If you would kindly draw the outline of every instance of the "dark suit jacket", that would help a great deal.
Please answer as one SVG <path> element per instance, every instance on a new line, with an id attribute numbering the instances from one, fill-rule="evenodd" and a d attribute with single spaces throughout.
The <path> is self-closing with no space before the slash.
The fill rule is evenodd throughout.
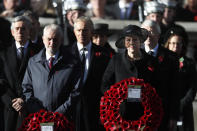
<path id="1" fill-rule="evenodd" d="M 112 58 L 113 54 L 114 56 L 116 52 L 115 51 L 110 45 L 108 42 L 102 47 L 107 50 L 105 51 L 108 52 L 109 57 Z"/>
<path id="2" fill-rule="evenodd" d="M 81 92 L 80 103 L 77 105 L 80 105 L 80 107 L 78 107 L 76 124 L 76 130 L 95 131 L 99 130 L 98 131 L 102 130 L 99 127 L 99 110 L 101 93 L 100 90 L 101 80 L 104 72 L 109 60 L 109 56 L 106 54 L 102 48 L 94 44 L 92 44 L 90 62 L 90 66 L 89 66 L 87 78 L 85 82 L 81 88 Z M 69 47 L 68 46 L 69 49 L 79 62 L 80 60 L 79 52 L 77 46 L 77 44 L 76 43 Z M 81 116 L 79 115 L 84 114 Z"/>
<path id="3" fill-rule="evenodd" d="M 11 131 L 16 130 L 16 126 L 18 114 L 12 107 L 12 99 L 19 97 L 21 97 L 22 93 L 22 90 L 21 85 L 24 75 L 27 65 L 27 63 L 30 57 L 33 56 L 35 51 L 34 48 L 31 43 L 29 43 L 26 54 L 25 55 L 21 63 L 21 65 L 18 64 L 17 59 L 17 55 L 15 42 L 13 42 L 11 46 L 0 52 L 0 59 L 1 63 L 0 63 L 2 68 L 0 69 L 1 74 L 0 79 L 1 97 L 1 101 L 3 104 L 4 113 L 5 131 Z M 3 91 L 2 93 L 2 89 L 3 87 Z"/>

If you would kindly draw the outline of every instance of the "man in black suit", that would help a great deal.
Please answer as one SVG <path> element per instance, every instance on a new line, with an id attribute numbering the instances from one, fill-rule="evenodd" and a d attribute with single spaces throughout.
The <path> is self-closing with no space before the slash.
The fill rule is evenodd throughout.
<path id="1" fill-rule="evenodd" d="M 77 59 L 81 62 L 82 72 L 80 88 L 80 99 L 78 100 L 78 104 L 76 118 L 76 130 L 79 131 L 98 131 L 102 130 L 103 127 L 98 123 L 100 123 L 99 118 L 99 109 L 101 93 L 100 90 L 101 80 L 104 72 L 109 60 L 109 56 L 104 52 L 102 48 L 92 43 L 91 40 L 93 29 L 93 24 L 91 20 L 89 18 L 85 17 L 79 17 L 74 23 L 74 32 L 77 39 L 77 42 L 69 47 L 70 51 L 75 55 Z"/>
<path id="2" fill-rule="evenodd" d="M 179 104 L 179 94 L 177 89 L 178 87 L 177 76 L 179 63 L 178 62 L 178 57 L 172 52 L 161 46 L 158 42 L 161 31 L 159 24 L 157 22 L 150 20 L 146 20 L 142 23 L 141 27 L 146 29 L 150 32 L 147 39 L 144 43 L 144 48 L 147 53 L 153 56 L 157 59 L 158 65 L 158 66 L 155 70 L 156 74 L 153 87 L 154 86 L 155 87 L 158 94 L 162 99 L 164 111 L 164 116 L 162 122 L 160 126 L 159 131 L 168 131 L 176 126 L 176 122 L 178 113 L 177 108 Z"/>
<path id="3" fill-rule="evenodd" d="M 19 16 L 15 18 L 14 18 L 12 22 L 11 29 L 12 36 L 14 37 L 14 40 L 11 45 L 0 52 L 0 61 L 1 67 L 0 72 L 0 86 L 2 90 L 1 91 L 1 99 L 0 99 L 3 104 L 4 118 L 4 125 L 5 131 L 12 131 L 17 130 L 17 128 L 20 124 L 22 118 L 19 114 L 21 113 L 22 109 L 23 101 L 21 97 L 22 93 L 22 90 L 21 85 L 29 58 L 33 55 L 35 51 L 34 48 L 29 40 L 31 24 L 29 20 L 25 17 L 23 16 Z"/>

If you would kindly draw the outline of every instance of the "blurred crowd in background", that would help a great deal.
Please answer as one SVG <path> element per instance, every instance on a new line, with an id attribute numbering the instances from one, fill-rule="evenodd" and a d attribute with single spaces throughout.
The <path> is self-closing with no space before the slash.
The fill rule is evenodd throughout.
<path id="1" fill-rule="evenodd" d="M 146 6 L 146 2 L 153 1 L 157 1 L 165 7 L 166 7 L 170 6 L 170 10 L 172 8 L 176 11 L 176 15 L 174 19 L 177 21 L 197 21 L 197 4 L 196 0 L 170 0 L 174 3 L 169 5 L 169 0 L 78 0 L 74 0 L 75 1 L 83 3 L 84 4 L 80 6 L 84 6 L 85 15 L 98 18 L 107 19 L 138 20 L 138 8 L 139 4 L 143 9 L 151 7 L 151 4 L 147 5 Z M 58 11 L 62 6 L 63 13 L 67 13 L 64 11 L 66 10 L 72 6 L 73 2 L 73 0 L 0 0 L 0 16 L 5 17 L 13 17 L 19 15 L 24 11 L 26 10 L 30 10 L 34 12 L 39 16 L 44 17 L 57 17 L 57 13 L 56 8 L 58 5 Z M 144 12 L 143 11 L 144 16 L 146 13 Z"/>

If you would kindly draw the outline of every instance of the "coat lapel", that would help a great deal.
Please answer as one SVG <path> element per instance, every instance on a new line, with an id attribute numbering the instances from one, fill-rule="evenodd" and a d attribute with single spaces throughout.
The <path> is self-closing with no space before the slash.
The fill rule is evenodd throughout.
<path id="1" fill-rule="evenodd" d="M 20 73 L 24 74 L 24 70 L 25 70 L 28 63 L 29 58 L 31 57 L 31 53 L 33 52 L 32 45 L 31 44 L 33 43 L 29 43 L 28 48 L 27 46 L 26 52 L 20 66 L 19 71 L 19 76 L 22 74 Z M 32 55 L 33 55 L 33 54 L 32 53 Z"/>
<path id="2" fill-rule="evenodd" d="M 74 43 L 71 48 L 72 52 L 70 52 L 74 55 L 72 56 L 76 56 L 78 60 L 79 59 L 80 61 L 80 55 L 78 50 L 77 43 Z"/>

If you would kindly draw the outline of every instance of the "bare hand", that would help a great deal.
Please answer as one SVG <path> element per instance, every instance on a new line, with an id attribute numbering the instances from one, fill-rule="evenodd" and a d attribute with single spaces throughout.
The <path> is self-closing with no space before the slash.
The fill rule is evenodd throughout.
<path id="1" fill-rule="evenodd" d="M 21 111 L 24 103 L 23 99 L 19 98 L 16 98 L 12 100 L 12 106 L 17 112 Z"/>

